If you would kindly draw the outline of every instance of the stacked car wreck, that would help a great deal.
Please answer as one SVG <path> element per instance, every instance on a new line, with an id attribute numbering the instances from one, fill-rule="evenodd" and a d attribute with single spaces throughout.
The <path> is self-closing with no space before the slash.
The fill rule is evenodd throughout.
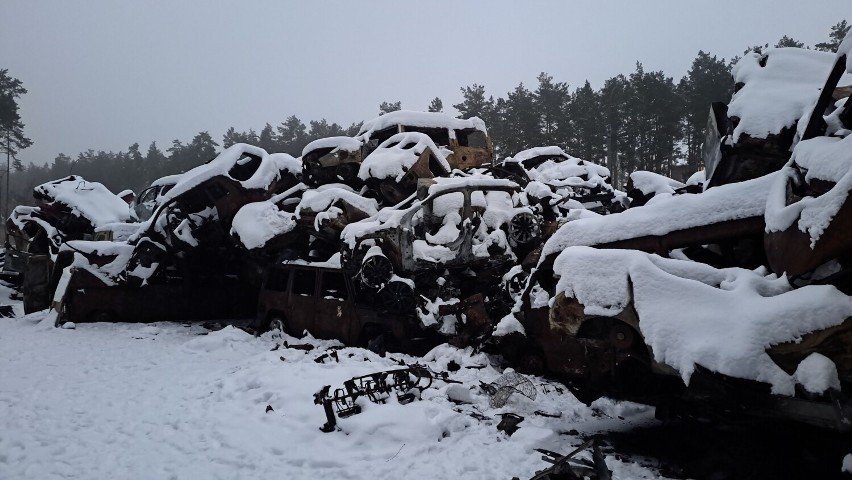
<path id="1" fill-rule="evenodd" d="M 51 185 L 89 185 L 75 176 L 36 188 L 36 198 L 54 198 L 65 207 L 54 210 L 50 201 L 16 209 L 10 219 L 12 248 L 44 258 L 44 273 L 36 275 L 37 256 L 30 256 L 25 277 L 33 310 L 53 305 L 58 322 L 244 319 L 254 333 L 277 329 L 379 350 L 424 353 L 439 343 L 484 348 L 522 371 L 557 377 L 585 402 L 604 396 L 654 404 L 662 415 L 701 410 L 770 415 L 840 429 L 852 418 L 846 395 L 852 386 L 852 284 L 850 277 L 852 202 L 852 107 L 841 94 L 852 81 L 849 38 L 836 55 L 797 49 L 774 49 L 744 57 L 733 71 L 738 90 L 728 105 L 713 105 L 705 148 L 706 169 L 682 183 L 652 172 L 632 172 L 624 193 L 612 187 L 607 168 L 572 156 L 557 146 L 535 147 L 496 162 L 484 122 L 476 118 L 462 120 L 435 113 L 393 112 L 364 123 L 357 136 L 320 139 L 306 146 L 299 159 L 243 144 L 234 145 L 203 166 L 153 183 L 130 207 L 110 193 L 110 218 L 86 215 L 84 201 L 55 193 Z"/>
<path id="2" fill-rule="evenodd" d="M 735 69 L 735 76 L 755 67 L 764 71 L 749 71 L 744 85 L 735 95 L 727 111 L 742 115 L 729 124 L 729 136 L 714 143 L 711 130 L 708 165 L 715 165 L 702 194 L 652 195 L 646 206 L 604 217 L 582 218 L 567 223 L 548 240 L 515 316 L 507 316 L 497 327 L 506 349 L 523 369 L 555 375 L 570 385 L 577 397 L 588 402 L 602 395 L 654 404 L 662 416 L 684 412 L 720 412 L 778 417 L 847 431 L 852 408 L 847 392 L 852 386 L 852 285 L 849 274 L 852 245 L 849 191 L 852 186 L 852 108 L 846 98 L 835 98 L 852 80 L 849 58 L 852 39 L 847 39 L 836 56 L 800 50 L 774 49 L 745 57 Z M 819 67 L 819 83 L 801 89 L 808 79 L 794 78 L 790 89 L 749 90 L 749 83 L 771 84 L 773 61 L 791 56 Z M 781 137 L 789 137 L 793 155 L 779 147 Z M 770 109 L 759 108 L 773 95 L 781 95 Z"/>

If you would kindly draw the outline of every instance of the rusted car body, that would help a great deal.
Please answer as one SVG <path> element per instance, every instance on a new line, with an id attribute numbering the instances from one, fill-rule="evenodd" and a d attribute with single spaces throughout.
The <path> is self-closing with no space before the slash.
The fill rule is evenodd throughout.
<path id="1" fill-rule="evenodd" d="M 770 231 L 764 236 L 769 265 L 775 272 L 785 272 L 793 278 L 805 276 L 827 262 L 838 261 L 840 265 L 828 281 L 839 285 L 846 293 L 852 293 L 852 281 L 850 257 L 852 252 L 852 197 L 847 192 L 834 216 L 816 240 L 794 224 L 782 231 Z M 805 128 L 801 141 L 811 143 L 833 138 L 826 135 L 833 134 L 836 142 L 839 129 L 852 130 L 852 104 L 849 100 L 850 86 L 837 86 L 852 62 L 847 55 L 839 55 L 823 88 Z M 785 203 L 777 206 L 790 206 L 808 199 L 817 199 L 847 187 L 837 184 L 843 182 L 843 175 L 812 174 L 820 165 L 802 165 L 803 159 L 796 159 L 781 172 L 787 174 L 783 200 L 779 198 L 774 200 Z M 834 109 L 835 102 L 846 94 L 846 101 L 841 107 Z M 828 126 L 825 119 L 829 113 L 838 124 Z"/>
<path id="2" fill-rule="evenodd" d="M 191 282 L 179 278 L 137 287 L 121 284 L 115 285 L 107 284 L 86 269 L 72 268 L 62 299 L 54 305 L 58 311 L 57 324 L 68 322 L 146 322 L 200 320 L 228 320 L 252 318 L 257 304 L 257 290 L 235 278 L 223 276 L 202 279 L 196 278 Z"/>
<path id="3" fill-rule="evenodd" d="M 259 333 L 274 327 L 296 336 L 300 336 L 306 331 L 318 338 L 338 340 L 347 345 L 367 347 L 373 341 L 383 342 L 386 348 L 393 351 L 424 352 L 437 344 L 437 338 L 420 328 L 415 312 L 393 312 L 365 304 L 363 294 L 342 269 L 327 265 L 285 263 L 275 264 L 268 269 L 260 292 L 256 319 L 252 326 Z"/>
<path id="4" fill-rule="evenodd" d="M 357 175 L 362 158 L 366 155 L 366 147 L 360 140 L 348 137 L 330 137 L 311 142 L 303 149 L 301 158 L 303 166 L 302 175 L 302 181 L 309 186 L 314 187 L 331 183 L 342 183 L 358 189 L 362 183 Z"/>

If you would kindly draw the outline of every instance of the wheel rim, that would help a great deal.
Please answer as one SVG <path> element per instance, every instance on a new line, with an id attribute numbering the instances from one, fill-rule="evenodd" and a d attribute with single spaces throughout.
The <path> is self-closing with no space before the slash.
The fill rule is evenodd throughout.
<path id="1" fill-rule="evenodd" d="M 527 279 L 530 275 L 526 272 L 522 271 L 512 276 L 506 283 L 506 291 L 512 300 L 515 300 L 523 291 L 526 284 Z"/>
<path id="2" fill-rule="evenodd" d="M 410 285 L 404 282 L 399 281 L 395 281 L 390 283 L 382 290 L 381 299 L 382 306 L 388 311 L 395 313 L 405 313 L 412 312 L 416 306 L 416 298 Z"/>
<path id="3" fill-rule="evenodd" d="M 363 283 L 367 286 L 371 288 L 377 289 L 384 285 L 389 281 L 393 274 L 393 267 L 388 258 L 383 255 L 373 255 L 363 261 L 360 273 Z"/>
<path id="4" fill-rule="evenodd" d="M 520 213 L 512 218 L 510 222 L 509 229 L 510 238 L 517 244 L 522 244 L 529 243 L 537 237 L 539 232 L 539 227 L 538 223 L 533 215 L 529 213 Z"/>

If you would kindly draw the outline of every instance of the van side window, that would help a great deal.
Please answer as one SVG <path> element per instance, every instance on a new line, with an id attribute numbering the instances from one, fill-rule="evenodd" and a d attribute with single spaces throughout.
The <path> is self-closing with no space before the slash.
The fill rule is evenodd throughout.
<path id="1" fill-rule="evenodd" d="M 322 278 L 321 298 L 329 299 L 346 300 L 348 297 L 344 278 L 342 273 L 330 272 L 324 272 Z"/>
<path id="2" fill-rule="evenodd" d="M 304 270 L 298 269 L 294 271 L 294 275 L 292 287 L 292 293 L 294 294 L 306 296 L 312 296 L 315 294 L 316 272 L 312 270 Z"/>
<path id="3" fill-rule="evenodd" d="M 289 276 L 290 271 L 281 269 L 272 269 L 270 272 L 266 287 L 269 290 L 279 291 L 284 292 L 287 288 L 287 283 Z"/>

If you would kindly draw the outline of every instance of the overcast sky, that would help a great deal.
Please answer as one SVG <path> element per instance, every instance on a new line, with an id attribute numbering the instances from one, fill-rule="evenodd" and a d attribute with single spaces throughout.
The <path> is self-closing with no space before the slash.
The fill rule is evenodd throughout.
<path id="1" fill-rule="evenodd" d="M 662 70 L 677 80 L 685 74 L 699 49 L 727 58 L 741 54 L 747 46 L 775 42 L 785 34 L 811 45 L 826 40 L 831 26 L 843 19 L 852 20 L 851 0 L 575 1 L 302 1 L 85 1 L 1 0 L 0 5 L 0 66 L 22 81 L 28 93 L 19 101 L 26 133 L 35 143 L 18 156 L 26 162 L 49 163 L 60 152 L 74 156 L 89 148 L 119 151 L 138 141 L 144 151 L 152 140 L 165 150 L 174 138 L 187 141 L 200 131 L 209 131 L 219 143 L 227 127 L 260 130 L 266 122 L 276 125 L 293 113 L 303 121 L 322 118 L 345 125 L 377 116 L 380 102 L 401 100 L 405 109 L 425 110 L 432 97 L 439 96 L 447 107 L 461 100 L 459 87 L 477 83 L 485 85 L 489 95 L 503 96 L 520 82 L 534 88 L 538 74 L 544 71 L 576 88 L 588 79 L 596 89 L 611 75 L 632 73 L 637 60 L 648 70 Z"/>

